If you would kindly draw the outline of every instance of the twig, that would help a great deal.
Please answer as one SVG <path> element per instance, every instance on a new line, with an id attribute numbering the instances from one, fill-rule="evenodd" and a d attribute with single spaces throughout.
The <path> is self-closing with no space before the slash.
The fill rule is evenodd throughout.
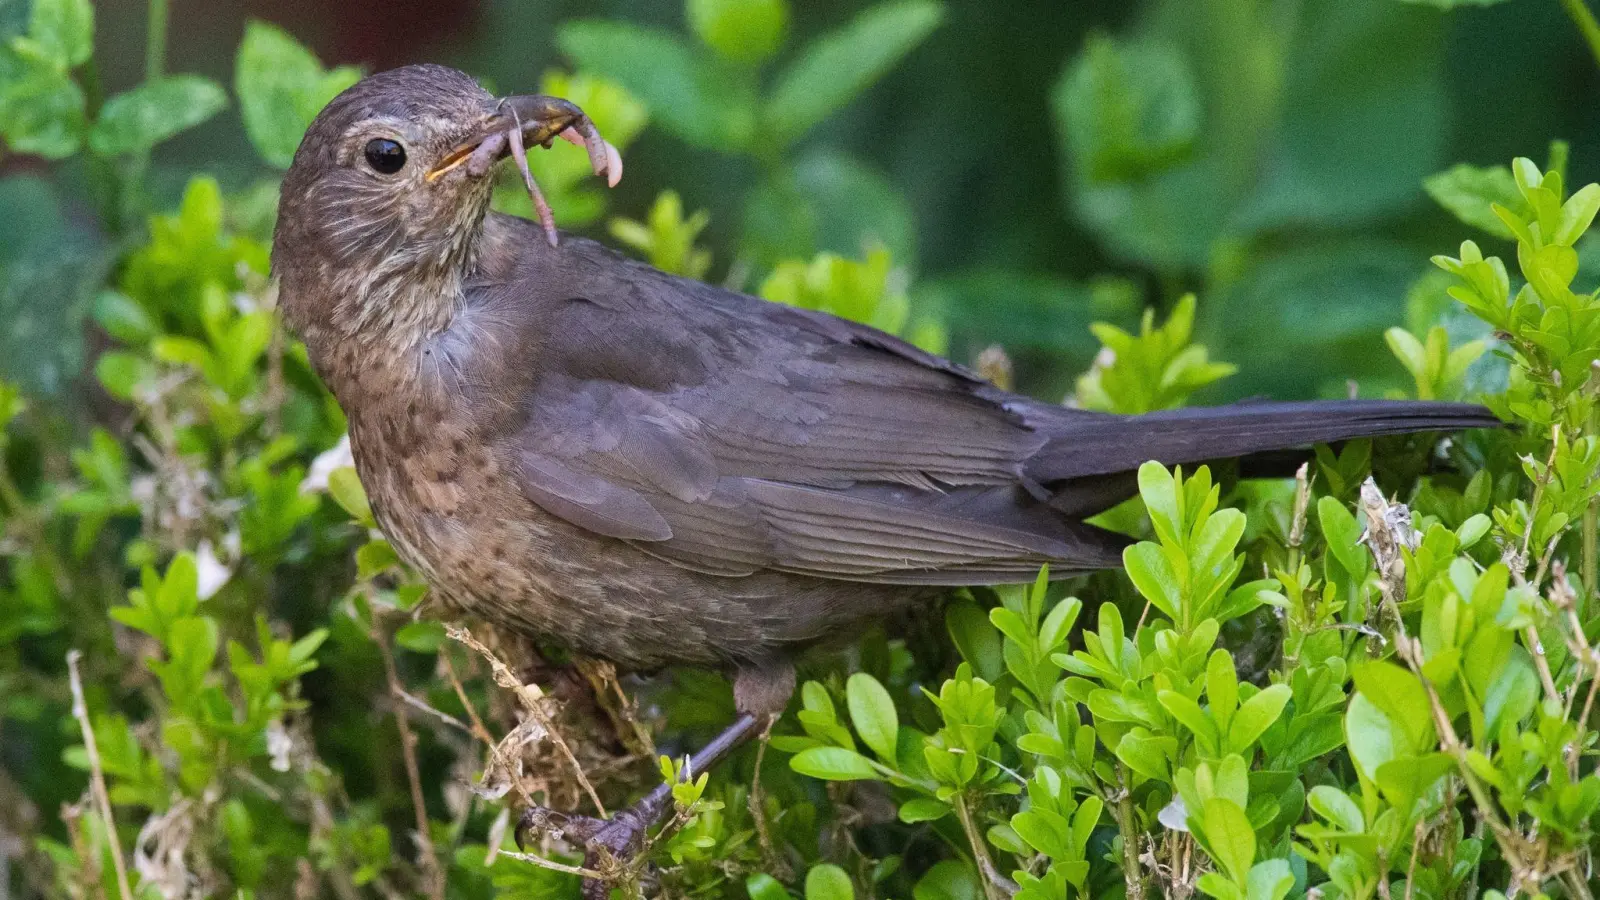
<path id="1" fill-rule="evenodd" d="M 440 652 L 439 658 L 455 693 L 466 711 L 470 721 L 472 733 L 486 745 L 488 753 L 492 762 L 510 775 L 514 774 L 509 762 L 501 758 L 499 745 L 478 715 L 451 661 L 447 652 Z M 511 784 L 525 806 L 532 804 L 532 799 L 526 787 L 518 777 L 510 777 Z"/>
<path id="2" fill-rule="evenodd" d="M 1309 463 L 1305 463 L 1297 470 L 1295 478 L 1296 486 L 1292 510 L 1290 530 L 1288 536 L 1288 561 L 1286 569 L 1292 576 L 1298 572 L 1308 516 L 1310 494 Z"/>
<path id="3" fill-rule="evenodd" d="M 132 900 L 133 895 L 129 883 L 125 860 L 116 828 L 93 728 L 88 713 L 78 666 L 81 655 L 80 650 L 72 649 L 66 655 L 72 699 L 72 711 L 80 726 L 91 771 L 91 792 L 103 822 L 110 848 L 121 900 Z"/>
<path id="4" fill-rule="evenodd" d="M 997 900 L 1014 896 L 1019 889 L 1017 884 L 1004 876 L 997 870 L 984 845 L 984 838 L 979 832 L 966 803 L 966 795 L 958 793 L 955 797 L 955 809 L 972 850 L 978 868 L 983 877 L 985 894 L 989 900 Z"/>
<path id="5" fill-rule="evenodd" d="M 1407 869 L 1406 881 L 1405 900 L 1413 900 L 1415 884 L 1414 879 L 1421 842 L 1425 829 L 1425 822 L 1419 820 L 1414 829 L 1414 834 L 1409 863 Z"/>
<path id="6" fill-rule="evenodd" d="M 502 687 L 514 692 L 530 715 L 544 727 L 552 741 L 567 759 L 574 771 L 576 777 L 595 807 L 599 818 L 610 818 L 604 806 L 569 746 L 556 728 L 540 702 L 540 697 L 512 673 L 508 666 L 500 660 L 483 644 L 473 637 L 467 629 L 453 623 L 445 623 L 445 629 L 449 637 L 479 653 L 489 662 L 494 681 Z"/>
<path id="7" fill-rule="evenodd" d="M 578 875 L 585 878 L 597 880 L 606 880 L 602 874 L 594 870 L 579 866 L 574 866 L 552 861 L 536 855 L 501 849 L 497 855 L 528 863 L 554 871 L 569 874 Z"/>
<path id="8" fill-rule="evenodd" d="M 1145 885 L 1142 877 L 1138 849 L 1138 836 L 1133 824 L 1134 809 L 1132 804 L 1129 774 L 1126 764 L 1118 762 L 1117 767 L 1118 778 L 1117 793 L 1110 805 L 1123 841 L 1123 873 L 1126 887 L 1125 892 L 1127 900 L 1145 900 Z"/>
<path id="9" fill-rule="evenodd" d="M 1552 447 L 1543 469 L 1535 483 L 1535 488 L 1528 507 L 1528 515 L 1520 555 L 1518 568 L 1522 569 L 1524 575 L 1529 555 L 1534 526 L 1534 520 L 1543 495 L 1553 474 L 1555 460 L 1558 453 L 1562 427 L 1558 424 L 1552 427 Z"/>
<path id="10" fill-rule="evenodd" d="M 473 704 L 466 694 L 464 687 L 447 653 L 440 653 L 439 659 L 443 666 L 448 680 L 467 714 L 471 725 L 471 730 L 478 738 L 491 747 L 495 745 L 495 741 L 478 715 Z"/>
<path id="11" fill-rule="evenodd" d="M 475 737 L 475 733 L 467 724 L 444 712 L 432 706 L 425 701 L 402 689 L 397 692 L 397 697 L 404 703 L 439 720 L 443 723 Z"/>
<path id="12" fill-rule="evenodd" d="M 1524 639 L 1527 644 L 1527 648 L 1534 659 L 1536 669 L 1538 673 L 1548 699 L 1561 703 L 1561 695 L 1555 684 L 1544 650 L 1542 642 L 1535 628 L 1531 624 L 1524 629 Z"/>
<path id="13" fill-rule="evenodd" d="M 389 692 L 402 703 L 395 708 L 395 717 L 401 740 L 401 748 L 417 824 L 417 836 L 428 893 L 433 900 L 443 900 L 445 893 L 444 877 L 431 836 L 419 768 L 415 753 L 416 738 L 410 727 L 404 699 L 408 696 L 401 684 L 387 636 L 379 625 L 374 630 L 374 637 L 382 655 Z"/>

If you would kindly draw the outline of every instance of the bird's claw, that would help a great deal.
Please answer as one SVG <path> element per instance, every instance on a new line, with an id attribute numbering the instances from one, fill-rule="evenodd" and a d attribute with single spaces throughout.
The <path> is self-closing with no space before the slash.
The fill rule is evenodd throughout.
<path id="1" fill-rule="evenodd" d="M 559 812 L 542 807 L 533 806 L 524 810 L 512 835 L 521 849 L 538 835 L 554 837 L 584 846 L 584 867 L 601 875 L 601 879 L 585 879 L 583 887 L 585 900 L 604 900 L 608 895 L 611 884 L 636 873 L 650 823 L 647 816 L 632 808 L 621 811 L 609 820 Z"/>

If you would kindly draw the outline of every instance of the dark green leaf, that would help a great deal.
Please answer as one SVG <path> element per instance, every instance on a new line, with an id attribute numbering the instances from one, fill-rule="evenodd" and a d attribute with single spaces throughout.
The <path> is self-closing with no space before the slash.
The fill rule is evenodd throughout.
<path id="1" fill-rule="evenodd" d="M 441 623 L 432 621 L 417 621 L 409 623 L 398 630 L 395 636 L 396 643 L 408 650 L 420 653 L 436 653 L 446 640 L 444 628 Z"/>
<path id="2" fill-rule="evenodd" d="M 943 8 L 932 0 L 887 0 L 865 10 L 847 26 L 818 38 L 779 76 L 762 116 L 777 143 L 787 146 L 880 78 L 933 31 L 943 19 Z"/>
<path id="3" fill-rule="evenodd" d="M 225 107 L 227 100 L 224 90 L 212 80 L 192 75 L 177 75 L 141 84 L 108 100 L 89 133 L 89 147 L 102 157 L 141 153 L 174 136 L 209 119 Z"/>
<path id="4" fill-rule="evenodd" d="M 604 20 L 579 20 L 565 23 L 557 31 L 557 44 L 586 71 L 613 79 L 645 103 L 651 118 L 694 146 L 727 151 L 749 146 L 755 127 L 754 95 L 741 87 L 707 55 L 695 51 L 670 32 Z"/>

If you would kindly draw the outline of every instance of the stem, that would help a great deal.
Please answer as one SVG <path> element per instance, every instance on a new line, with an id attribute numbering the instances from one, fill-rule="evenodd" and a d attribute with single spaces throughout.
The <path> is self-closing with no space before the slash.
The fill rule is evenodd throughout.
<path id="1" fill-rule="evenodd" d="M 1586 598 L 1593 598 L 1600 587 L 1600 578 L 1597 574 L 1600 539 L 1600 496 L 1593 497 L 1583 513 L 1581 532 L 1582 555 L 1580 572 Z M 1600 407 L 1591 411 L 1588 432 L 1600 434 Z M 1591 384 L 1600 374 L 1600 363 L 1596 363 L 1591 374 Z"/>
<path id="2" fill-rule="evenodd" d="M 169 0 L 149 0 L 147 9 L 146 80 L 151 81 L 158 79 L 164 74 L 169 14 Z"/>
<path id="3" fill-rule="evenodd" d="M 1582 0 L 1561 0 L 1562 5 L 1582 35 L 1597 63 L 1600 64 L 1600 23 Z"/>
<path id="4" fill-rule="evenodd" d="M 417 841 L 421 857 L 421 866 L 428 895 L 435 900 L 444 900 L 445 892 L 444 876 L 432 838 L 415 750 L 417 739 L 410 727 L 404 690 L 400 681 L 387 636 L 380 626 L 375 626 L 373 635 L 382 656 L 390 694 L 397 702 L 394 711 L 417 826 Z"/>
<path id="5" fill-rule="evenodd" d="M 964 794 L 957 794 L 955 798 L 955 810 L 972 850 L 979 871 L 983 878 L 985 895 L 988 900 L 1006 900 L 1017 892 L 1018 886 L 1000 874 L 986 850 L 983 837 L 979 832 L 968 808 Z"/>
<path id="6" fill-rule="evenodd" d="M 128 878 L 127 869 L 113 815 L 94 732 L 88 712 L 78 666 L 81 652 L 73 648 L 67 655 L 73 714 L 79 723 L 91 771 L 91 793 L 103 823 L 109 845 L 121 900 L 132 900 L 133 896 Z"/>
<path id="7" fill-rule="evenodd" d="M 1586 597 L 1594 597 L 1597 587 L 1597 547 L 1600 547 L 1600 496 L 1590 500 L 1582 520 L 1582 556 L 1581 575 Z"/>
<path id="8" fill-rule="evenodd" d="M 1138 851 L 1138 835 L 1134 825 L 1134 811 L 1128 783 L 1130 779 L 1126 764 L 1119 762 L 1117 767 L 1118 777 L 1118 795 L 1112 808 L 1123 844 L 1122 865 L 1126 888 L 1126 900 L 1145 900 L 1145 889 Z"/>

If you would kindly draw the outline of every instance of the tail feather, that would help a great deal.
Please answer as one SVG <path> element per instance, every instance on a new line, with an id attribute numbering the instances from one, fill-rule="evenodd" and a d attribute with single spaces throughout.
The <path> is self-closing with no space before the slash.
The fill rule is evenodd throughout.
<path id="1" fill-rule="evenodd" d="M 1085 416 L 1060 420 L 1054 435 L 1025 465 L 1028 477 L 1045 484 L 1090 476 L 1127 472 L 1152 459 L 1168 465 L 1229 458 L 1365 437 L 1501 426 L 1501 422 L 1486 408 L 1471 404 L 1416 401 L 1346 401 L 1270 402 L 1181 409 L 1134 416 Z"/>

